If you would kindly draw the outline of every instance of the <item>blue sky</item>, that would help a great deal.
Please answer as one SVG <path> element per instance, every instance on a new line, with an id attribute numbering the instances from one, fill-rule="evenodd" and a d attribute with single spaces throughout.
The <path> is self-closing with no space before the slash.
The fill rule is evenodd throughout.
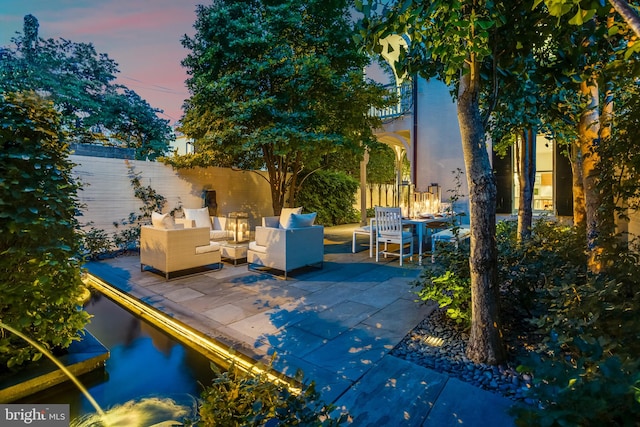
<path id="1" fill-rule="evenodd" d="M 196 4 L 208 4 L 208 1 L 188 0 L 0 0 L 0 45 L 8 46 L 16 31 L 22 32 L 24 15 L 33 14 L 39 20 L 39 36 L 45 38 L 63 38 L 76 42 L 92 43 L 98 53 L 105 53 L 119 64 L 118 82 L 134 90 L 154 107 L 165 111 L 163 117 L 174 123 L 182 114 L 181 105 L 188 95 L 184 82 L 187 76 L 179 62 L 189 53 L 179 43 L 184 34 L 193 35 Z"/>

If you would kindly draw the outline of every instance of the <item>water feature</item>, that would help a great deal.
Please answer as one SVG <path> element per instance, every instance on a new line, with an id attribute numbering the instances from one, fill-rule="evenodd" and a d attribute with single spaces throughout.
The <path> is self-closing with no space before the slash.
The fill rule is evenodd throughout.
<path id="1" fill-rule="evenodd" d="M 112 426 L 148 426 L 170 420 L 195 419 L 197 400 L 203 384 L 208 384 L 214 376 L 209 359 L 194 350 L 179 343 L 166 333 L 131 313 L 100 293 L 94 293 L 84 308 L 94 316 L 86 328 L 111 351 L 105 368 L 82 376 L 80 380 L 107 415 Z M 70 403 L 71 418 L 76 420 L 71 425 L 96 425 L 95 409 L 75 385 L 69 382 L 30 396 L 19 401 L 25 403 Z"/>

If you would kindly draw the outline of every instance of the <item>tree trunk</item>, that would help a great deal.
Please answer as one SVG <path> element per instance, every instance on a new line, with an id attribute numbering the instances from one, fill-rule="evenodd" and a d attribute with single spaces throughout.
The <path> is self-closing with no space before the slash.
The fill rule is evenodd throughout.
<path id="1" fill-rule="evenodd" d="M 265 159 L 265 163 L 267 166 L 268 180 L 270 187 L 272 203 L 273 215 L 280 215 L 282 208 L 284 205 L 287 173 L 286 175 L 286 168 L 283 170 L 283 166 L 284 159 L 273 154 L 271 147 L 267 146 L 262 147 L 263 156 Z"/>
<path id="2" fill-rule="evenodd" d="M 581 115 L 578 127 L 580 150 L 582 161 L 581 169 L 585 203 L 585 217 L 587 249 L 589 253 L 588 269 L 593 272 L 599 272 L 601 268 L 598 256 L 602 249 L 598 247 L 598 238 L 600 234 L 600 227 L 602 223 L 600 219 L 599 209 L 602 203 L 600 192 L 598 188 L 598 169 L 599 157 L 598 148 L 600 132 L 599 91 L 598 84 L 594 81 L 588 82 L 581 82 L 581 93 L 590 99 L 587 107 Z"/>
<path id="3" fill-rule="evenodd" d="M 472 306 L 472 315 L 470 336 L 467 351 L 467 357 L 477 363 L 498 364 L 504 361 L 506 353 L 502 338 L 499 316 L 499 290 L 497 278 L 496 221 L 496 184 L 489 159 L 485 139 L 485 134 L 479 110 L 478 99 L 478 79 L 477 70 L 472 62 L 472 70 L 461 75 L 457 105 L 460 130 L 469 190 L 470 210 L 471 248 L 470 258 Z"/>
<path id="4" fill-rule="evenodd" d="M 609 2 L 620 15 L 623 19 L 629 26 L 636 35 L 638 37 L 640 37 L 640 17 L 636 11 L 631 7 L 627 1 L 623 0 L 609 0 Z"/>
<path id="5" fill-rule="evenodd" d="M 572 172 L 572 187 L 573 209 L 573 222 L 574 226 L 581 228 L 585 227 L 586 216 L 585 209 L 585 200 L 582 176 L 582 157 L 578 141 L 571 143 L 571 150 L 570 161 Z"/>
<path id="6" fill-rule="evenodd" d="M 533 202 L 533 192 L 535 183 L 536 165 L 536 159 L 535 155 L 536 145 L 536 135 L 532 128 L 523 131 L 522 138 L 516 142 L 518 176 L 520 191 L 518 214 L 518 223 L 517 234 L 520 241 L 528 239 L 531 235 L 533 212 L 532 206 Z"/>
<path id="7" fill-rule="evenodd" d="M 612 130 L 614 113 L 614 106 L 613 83 L 607 81 L 604 103 L 602 110 L 600 132 L 599 140 L 604 142 L 610 140 L 612 134 Z M 601 232 L 611 235 L 615 233 L 615 204 L 613 188 L 607 187 L 606 191 L 601 191 L 602 202 L 604 203 L 605 211 L 601 218 Z M 610 158 L 603 159 L 601 155 L 600 162 L 598 168 L 601 173 L 604 167 L 609 172 L 605 174 L 610 177 L 614 176 L 620 171 L 614 161 Z M 612 183 L 612 181 L 607 182 Z"/>
<path id="8" fill-rule="evenodd" d="M 288 183 L 287 181 L 283 191 L 286 193 L 288 192 L 288 207 L 295 207 L 297 200 L 297 195 L 299 192 L 301 183 L 299 183 L 300 174 L 302 171 L 303 164 L 302 163 L 302 152 L 295 152 L 295 159 L 291 162 L 286 163 L 291 164 L 290 171 L 290 177 Z"/>
<path id="9" fill-rule="evenodd" d="M 368 149 L 365 149 L 363 159 L 360 163 L 360 225 L 367 225 L 367 206 L 366 195 L 367 185 L 366 181 L 367 169 L 367 164 L 369 160 L 369 153 Z"/>

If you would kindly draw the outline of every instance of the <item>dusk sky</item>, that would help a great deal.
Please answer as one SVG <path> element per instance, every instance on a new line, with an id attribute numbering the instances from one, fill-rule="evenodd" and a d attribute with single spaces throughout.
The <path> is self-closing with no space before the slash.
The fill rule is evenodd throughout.
<path id="1" fill-rule="evenodd" d="M 43 38 L 64 38 L 77 43 L 92 43 L 98 53 L 105 53 L 118 64 L 120 72 L 116 81 L 135 91 L 153 107 L 164 110 L 163 118 L 170 120 L 172 124 L 182 116 L 182 103 L 189 95 L 184 83 L 187 75 L 179 63 L 189 52 L 181 46 L 180 40 L 184 34 L 194 35 L 195 10 L 197 4 L 209 4 L 209 0 L 0 0 L 0 46 L 8 46 L 15 33 L 23 31 L 23 17 L 28 14 L 34 15 L 39 21 L 39 36 Z"/>

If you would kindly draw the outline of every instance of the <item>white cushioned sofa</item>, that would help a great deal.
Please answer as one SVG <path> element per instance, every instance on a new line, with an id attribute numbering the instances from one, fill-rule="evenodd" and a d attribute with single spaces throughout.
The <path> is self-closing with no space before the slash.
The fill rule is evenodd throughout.
<path id="1" fill-rule="evenodd" d="M 184 228 L 184 221 L 174 221 L 168 214 L 162 215 L 154 213 L 152 217 L 152 225 L 141 226 L 140 245 L 140 256 L 141 270 L 144 270 L 146 266 L 162 272 L 168 281 L 171 273 L 206 266 L 215 265 L 216 269 L 222 268 L 220 248 L 219 243 L 210 241 L 209 227 L 200 227 Z"/>
<path id="2" fill-rule="evenodd" d="M 301 214 L 301 208 L 292 209 L 284 207 L 281 216 L 263 217 L 261 226 L 257 226 L 255 230 L 255 240 L 249 243 L 247 254 L 248 269 L 253 270 L 265 268 L 283 271 L 285 280 L 290 271 L 307 266 L 318 265 L 322 268 L 324 257 L 324 226 L 313 224 L 316 214 Z"/>

